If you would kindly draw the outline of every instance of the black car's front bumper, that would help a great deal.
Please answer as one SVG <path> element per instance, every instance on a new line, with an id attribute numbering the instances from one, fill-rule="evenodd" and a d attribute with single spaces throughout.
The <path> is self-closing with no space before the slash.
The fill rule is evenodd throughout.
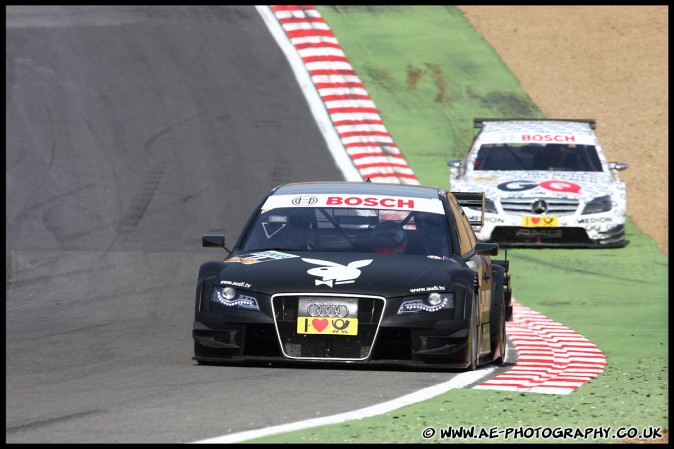
<path id="1" fill-rule="evenodd" d="M 223 310 L 197 311 L 193 329 L 195 346 L 194 359 L 201 362 L 230 361 L 244 359 L 274 359 L 291 361 L 352 362 L 373 362 L 411 364 L 426 364 L 456 368 L 466 368 L 469 363 L 467 347 L 469 314 L 460 303 L 455 309 L 397 315 L 401 300 L 359 296 L 358 335 L 310 335 L 297 333 L 297 295 L 286 294 L 261 302 L 261 311 L 235 310 Z"/>

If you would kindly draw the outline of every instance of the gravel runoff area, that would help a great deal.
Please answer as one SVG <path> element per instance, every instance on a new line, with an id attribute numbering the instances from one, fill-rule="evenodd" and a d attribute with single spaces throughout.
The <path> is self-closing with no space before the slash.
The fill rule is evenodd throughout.
<path id="1" fill-rule="evenodd" d="M 668 256 L 668 6 L 459 6 L 471 24 L 495 50 L 519 80 L 525 90 L 547 118 L 594 118 L 597 122 L 596 131 L 609 161 L 628 162 L 629 168 L 619 174 L 627 187 L 627 214 L 641 231 L 653 237 L 662 252 Z"/>

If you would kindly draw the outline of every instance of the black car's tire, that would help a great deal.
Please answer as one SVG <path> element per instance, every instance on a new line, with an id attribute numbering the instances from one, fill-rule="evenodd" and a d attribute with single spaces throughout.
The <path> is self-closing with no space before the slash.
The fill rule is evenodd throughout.
<path id="1" fill-rule="evenodd" d="M 504 364 L 506 357 L 506 329 L 505 312 L 504 307 L 501 305 L 497 307 L 498 312 L 492 311 L 492 316 L 496 315 L 496 320 L 490 320 L 490 329 L 492 329 L 492 335 L 494 334 L 494 330 L 497 329 L 496 338 L 492 338 L 492 363 L 498 365 Z"/>
<path id="2" fill-rule="evenodd" d="M 479 344 L 478 325 L 479 314 L 478 307 L 478 303 L 476 295 L 472 295 L 471 301 L 470 318 L 470 322 L 468 332 L 467 347 L 468 367 L 467 365 L 468 370 L 475 370 L 478 365 L 478 342 Z"/>
<path id="3" fill-rule="evenodd" d="M 505 362 L 506 354 L 506 317 L 504 291 L 505 271 L 502 267 L 494 265 L 492 272 L 496 281 L 494 284 L 493 297 L 490 316 L 490 334 L 491 352 L 489 358 L 493 364 L 500 365 Z"/>
<path id="4" fill-rule="evenodd" d="M 195 308 L 195 319 L 196 321 L 198 311 L 209 311 L 210 300 L 215 283 L 218 274 L 219 266 L 217 262 L 206 262 L 200 267 L 196 289 Z M 195 339 L 193 329 L 193 343 L 194 345 L 193 356 L 203 355 L 208 355 L 209 349 L 198 343 Z M 207 365 L 211 363 L 201 360 L 196 360 L 199 365 Z"/>
<path id="5" fill-rule="evenodd" d="M 219 270 L 219 263 L 215 262 L 207 262 L 200 267 L 197 285 L 196 294 L 195 312 L 199 310 L 205 311 L 209 311 L 209 304 L 211 296 Z"/>

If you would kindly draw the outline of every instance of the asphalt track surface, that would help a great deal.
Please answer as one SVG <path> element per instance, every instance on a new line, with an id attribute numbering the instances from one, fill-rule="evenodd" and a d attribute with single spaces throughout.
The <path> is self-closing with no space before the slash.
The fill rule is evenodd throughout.
<path id="1" fill-rule="evenodd" d="M 248 214 L 271 187 L 291 181 L 343 180 L 286 59 L 254 6 L 145 7 L 119 6 L 7 6 L 6 19 L 6 443 L 183 443 L 351 411 L 384 402 L 451 379 L 456 373 L 394 369 L 365 369 L 310 366 L 199 366 L 191 359 L 193 306 L 198 266 L 205 261 L 223 258 L 226 253 L 200 247 L 202 233 L 222 233 L 233 243 Z"/>

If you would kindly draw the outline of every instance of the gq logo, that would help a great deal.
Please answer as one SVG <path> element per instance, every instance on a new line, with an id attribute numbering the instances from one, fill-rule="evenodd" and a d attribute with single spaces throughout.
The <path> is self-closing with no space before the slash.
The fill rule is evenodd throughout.
<path id="1" fill-rule="evenodd" d="M 539 186 L 544 189 L 556 192 L 580 193 L 581 186 L 572 182 L 557 180 L 549 180 L 538 183 L 526 180 L 518 180 L 514 181 L 510 181 L 502 183 L 496 186 L 498 189 L 511 192 L 516 192 L 529 190 Z"/>

